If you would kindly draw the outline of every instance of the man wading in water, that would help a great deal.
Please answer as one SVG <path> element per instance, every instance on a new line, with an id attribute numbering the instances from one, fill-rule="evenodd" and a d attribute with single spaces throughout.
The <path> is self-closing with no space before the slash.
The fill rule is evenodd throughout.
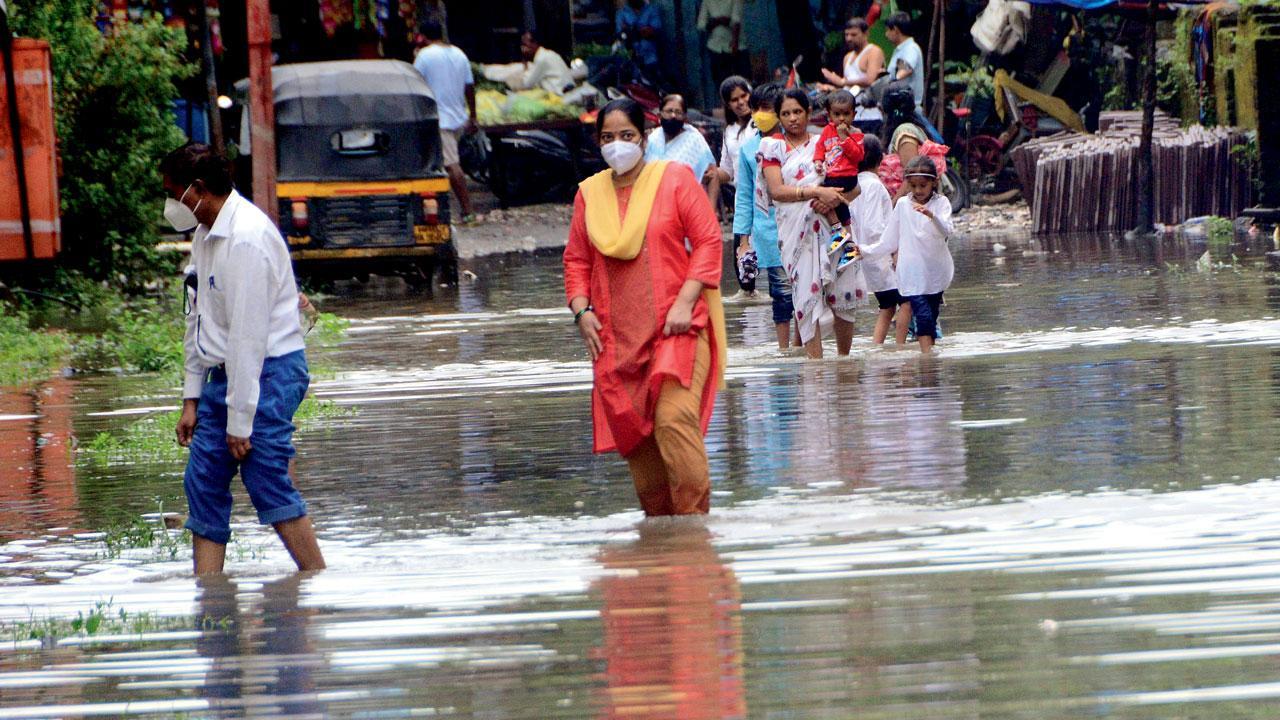
<path id="1" fill-rule="evenodd" d="M 231 481 L 238 470 L 262 523 L 273 525 L 300 570 L 316 570 L 326 567 L 305 504 L 291 481 L 293 417 L 307 390 L 309 378 L 299 317 L 299 295 L 286 245 L 269 217 L 233 189 L 229 161 L 203 144 L 189 144 L 167 155 L 160 165 L 167 196 L 164 215 L 177 232 L 193 232 L 192 263 L 186 290 L 190 309 L 184 341 L 185 371 L 182 414 L 176 429 L 178 444 L 191 449 L 183 485 L 190 506 L 186 527 L 192 531 L 194 571 L 198 575 L 222 572 L 230 534 Z"/>

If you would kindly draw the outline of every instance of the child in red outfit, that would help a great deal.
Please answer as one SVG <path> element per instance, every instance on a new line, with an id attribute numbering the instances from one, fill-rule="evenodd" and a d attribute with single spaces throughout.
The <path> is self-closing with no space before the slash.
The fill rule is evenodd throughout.
<path id="1" fill-rule="evenodd" d="M 853 125 L 855 98 L 846 90 L 837 90 L 827 97 L 828 122 L 819 139 L 814 159 L 818 171 L 824 175 L 823 186 L 839 188 L 843 194 L 855 190 L 857 186 L 858 167 L 864 156 L 863 136 Z M 850 230 L 850 213 L 847 203 L 857 195 L 846 195 L 846 204 L 838 205 L 834 212 L 834 217 L 828 216 L 828 221 L 837 222 L 848 234 Z"/>

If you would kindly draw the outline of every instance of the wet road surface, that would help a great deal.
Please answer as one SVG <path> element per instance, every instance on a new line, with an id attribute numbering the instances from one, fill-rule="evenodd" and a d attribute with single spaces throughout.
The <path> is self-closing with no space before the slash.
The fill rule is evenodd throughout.
<path id="1" fill-rule="evenodd" d="M 708 437 L 714 483 L 713 515 L 703 521 L 641 521 L 622 460 L 590 455 L 589 365 L 562 305 L 557 257 L 495 259 L 477 266 L 478 280 L 430 297 L 332 300 L 326 308 L 353 320 L 347 340 L 323 358 L 340 371 L 313 384 L 316 395 L 353 411 L 299 437 L 298 475 L 332 569 L 300 577 L 239 494 L 228 578 L 196 582 L 187 561 L 140 549 L 111 557 L 94 534 L 120 513 L 182 508 L 181 457 L 101 466 L 74 460 L 73 442 L 172 407 L 177 389 L 163 379 L 60 378 L 33 389 L 0 392 L 0 621 L 84 614 L 96 604 L 172 620 L 146 632 L 29 642 L 0 636 L 0 718 L 139 715 L 200 717 L 765 718 L 1273 717 L 1280 698 L 1280 481 L 1280 278 L 1259 268 L 1259 248 L 1238 247 L 1211 273 L 1194 270 L 1201 248 L 1126 245 L 1097 238 L 1037 242 L 1024 238 L 954 240 L 958 282 L 948 294 L 940 356 L 871 348 L 869 312 L 851 358 L 811 362 L 775 351 L 767 305 L 730 306 L 730 374 Z"/>

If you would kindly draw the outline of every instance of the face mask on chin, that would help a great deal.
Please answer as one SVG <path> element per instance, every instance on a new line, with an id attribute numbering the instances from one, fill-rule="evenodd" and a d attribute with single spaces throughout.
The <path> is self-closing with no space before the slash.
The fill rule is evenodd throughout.
<path id="1" fill-rule="evenodd" d="M 187 233 L 192 231 L 200 224 L 193 210 L 180 201 L 185 198 L 192 186 L 188 186 L 180 198 L 176 200 L 170 197 L 166 198 L 163 214 L 165 218 L 178 233 Z M 198 209 L 203 200 L 197 203 L 196 208 Z"/>
<path id="2" fill-rule="evenodd" d="M 684 129 L 684 120 L 673 118 L 662 118 L 660 122 L 665 136 L 669 138 L 676 136 Z"/>
<path id="3" fill-rule="evenodd" d="M 601 148 L 602 157 L 615 174 L 622 175 L 632 170 L 641 159 L 643 155 L 643 150 L 639 144 L 620 140 L 605 144 Z"/>

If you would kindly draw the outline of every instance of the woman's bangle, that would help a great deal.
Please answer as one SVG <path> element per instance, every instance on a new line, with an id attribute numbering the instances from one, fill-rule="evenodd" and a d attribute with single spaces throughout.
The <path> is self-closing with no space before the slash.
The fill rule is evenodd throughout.
<path id="1" fill-rule="evenodd" d="M 582 309 L 575 314 L 574 319 L 574 323 L 575 325 L 579 323 L 581 318 L 588 312 L 593 312 L 594 308 L 590 305 L 588 305 Z"/>

